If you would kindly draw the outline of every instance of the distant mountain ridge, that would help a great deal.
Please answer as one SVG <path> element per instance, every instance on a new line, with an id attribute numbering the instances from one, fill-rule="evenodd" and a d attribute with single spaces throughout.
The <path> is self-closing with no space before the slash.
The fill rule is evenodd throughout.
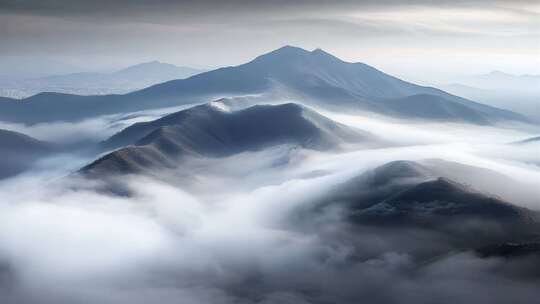
<path id="1" fill-rule="evenodd" d="M 282 94 L 289 100 L 297 100 L 301 102 L 331 109 L 364 110 L 400 117 L 454 121 L 463 121 L 471 123 L 486 124 L 503 120 L 528 121 L 525 117 L 511 112 L 479 104 L 430 87 L 424 87 L 403 81 L 362 63 L 351 63 L 345 62 L 319 49 L 310 52 L 296 47 L 287 46 L 258 57 L 248 63 L 233 67 L 223 68 L 199 74 L 186 79 L 166 82 L 138 91 L 123 95 L 91 96 L 81 96 L 62 94 L 44 93 L 16 102 L 0 103 L 0 120 L 33 123 L 58 120 L 75 120 L 100 115 L 204 102 L 218 97 L 274 93 L 273 97 Z M 416 95 L 421 96 L 421 102 L 425 107 L 422 112 L 416 113 L 407 112 L 409 105 L 407 100 Z"/>
<path id="2" fill-rule="evenodd" d="M 4 55 L 0 59 L 0 81 L 11 79 L 24 80 L 22 79 L 40 78 L 55 75 L 76 73 L 90 71 L 86 68 L 51 59 L 43 58 L 33 58 Z"/>
<path id="3" fill-rule="evenodd" d="M 530 74 L 518 75 L 511 74 L 499 71 L 493 71 L 487 74 L 470 77 L 470 78 L 465 80 L 466 82 L 483 89 L 498 89 L 503 88 L 524 91 L 533 91 L 540 92 L 540 75 L 534 75 Z"/>
<path id="4" fill-rule="evenodd" d="M 38 78 L 15 80 L 0 80 L 0 94 L 13 97 L 26 97 L 43 92 L 70 93 L 70 94 L 91 95 L 115 94 L 126 93 L 140 89 L 159 83 L 175 79 L 182 79 L 203 72 L 202 70 L 186 67 L 181 67 L 157 61 L 152 61 L 135 65 L 110 73 L 84 72 L 57 75 Z"/>
<path id="5" fill-rule="evenodd" d="M 49 155 L 57 149 L 55 145 L 35 139 L 22 133 L 0 129 L 0 179 L 15 175 L 24 171 L 31 166 L 33 162 L 42 157 Z"/>
<path id="6" fill-rule="evenodd" d="M 488 105 L 524 114 L 538 122 L 540 121 L 540 108 L 537 103 L 540 98 L 540 75 L 533 75 L 529 74 L 521 75 L 515 75 L 498 71 L 494 71 L 489 73 L 481 75 L 465 76 L 457 77 L 448 84 L 442 84 L 438 86 L 448 92 L 474 100 L 481 102 Z"/>
<path id="7" fill-rule="evenodd" d="M 0 129 L 0 136 L 2 145 L 0 147 L 0 151 L 4 152 L 19 153 L 23 153 L 27 151 L 34 153 L 33 151 L 45 149 L 51 149 L 53 145 L 33 138 L 24 134 L 18 132 Z"/>

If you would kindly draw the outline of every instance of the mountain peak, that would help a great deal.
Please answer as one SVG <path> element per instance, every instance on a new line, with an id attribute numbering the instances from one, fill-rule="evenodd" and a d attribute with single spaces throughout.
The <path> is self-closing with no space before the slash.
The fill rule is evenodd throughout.
<path id="1" fill-rule="evenodd" d="M 327 52 L 320 48 L 318 48 L 314 49 L 311 53 L 311 54 L 316 55 L 321 55 L 335 57 L 335 56 Z"/>
<path id="2" fill-rule="evenodd" d="M 312 51 L 307 50 L 299 47 L 287 45 L 267 53 L 259 56 L 254 60 L 256 62 L 273 60 L 271 61 L 278 61 L 282 62 L 288 60 L 298 60 L 302 58 L 311 58 L 324 59 L 341 60 L 329 53 L 319 48 Z"/>
<path id="3" fill-rule="evenodd" d="M 159 64 L 163 63 L 158 60 L 150 60 L 152 61 L 147 61 L 136 64 L 132 65 L 134 66 L 141 65 L 152 65 Z"/>
<path id="4" fill-rule="evenodd" d="M 56 120 L 71 120 L 98 115 L 118 113 L 120 111 L 137 111 L 145 109 L 170 107 L 190 103 L 201 102 L 213 96 L 262 96 L 279 92 L 309 104 L 330 109 L 351 109 L 375 112 L 385 115 L 422 119 L 464 121 L 477 124 L 487 124 L 498 121 L 509 120 L 529 122 L 525 117 L 511 112 L 475 103 L 434 88 L 415 85 L 386 74 L 366 64 L 345 62 L 320 49 L 309 51 L 298 47 L 287 45 L 241 65 L 201 73 L 162 63 L 158 65 L 128 69 L 113 73 L 123 81 L 130 79 L 145 80 L 166 78 L 165 82 L 120 96 L 94 96 L 90 97 L 68 96 L 59 100 L 51 95 L 48 102 L 54 103 L 46 113 L 37 108 L 44 106 L 26 102 L 15 105 L 8 103 L 0 103 L 0 119 L 10 121 L 42 122 Z M 88 110 L 83 112 L 78 101 L 83 98 Z M 195 74 L 198 76 L 185 78 Z"/>
<path id="5" fill-rule="evenodd" d="M 157 60 L 151 60 L 153 61 L 144 62 L 129 66 L 125 68 L 123 70 L 140 68 L 146 67 L 161 66 L 173 66 L 172 64 L 166 63 L 161 62 Z"/>
<path id="6" fill-rule="evenodd" d="M 300 47 L 290 45 L 286 45 L 284 46 L 279 48 L 271 52 L 291 52 L 304 53 L 308 53 L 310 52 Z"/>
<path id="7" fill-rule="evenodd" d="M 323 70 L 332 70 L 331 74 L 338 74 L 343 71 L 345 62 L 322 50 L 318 49 L 311 51 L 298 47 L 288 45 L 257 57 L 250 62 L 243 65 L 258 71 L 263 71 L 266 77 L 271 74 L 275 78 L 289 79 L 288 82 L 293 78 L 298 78 L 291 76 L 295 73 L 298 73 L 314 75 L 318 74 Z M 349 78 L 348 76 L 342 77 L 344 75 L 334 75 L 329 77 L 335 80 L 340 81 Z M 324 73 L 320 75 L 316 75 L 324 78 L 328 76 Z"/>
<path id="8" fill-rule="evenodd" d="M 184 156 L 207 157 L 224 157 L 248 151 L 256 151 L 270 146 L 287 145 L 320 151 L 338 148 L 342 143 L 365 142 L 374 139 L 370 134 L 353 129 L 335 122 L 305 107 L 292 103 L 276 105 L 257 105 L 235 111 L 223 110 L 216 102 L 197 106 L 171 114 L 151 122 L 137 123 L 116 134 L 103 144 L 108 149 L 122 148 L 105 156 L 82 169 L 82 172 L 106 172 L 114 174 L 118 172 L 127 173 L 137 172 L 141 169 L 164 168 L 175 168 Z"/>
<path id="9" fill-rule="evenodd" d="M 310 54 L 310 52 L 302 48 L 288 45 L 282 47 L 264 54 L 256 57 L 254 61 L 259 61 L 271 59 L 276 60 L 283 60 L 289 58 L 293 58 L 301 56 L 305 56 Z"/>
<path id="10" fill-rule="evenodd" d="M 376 181 L 383 183 L 389 179 L 402 178 L 426 178 L 430 176 L 429 170 L 420 164 L 413 161 L 401 160 L 393 161 L 379 167 L 375 168 L 373 172 Z"/>

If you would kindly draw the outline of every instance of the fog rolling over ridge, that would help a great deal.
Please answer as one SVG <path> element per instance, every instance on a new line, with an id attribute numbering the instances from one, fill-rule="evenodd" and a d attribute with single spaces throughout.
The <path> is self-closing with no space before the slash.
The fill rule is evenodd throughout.
<path id="1" fill-rule="evenodd" d="M 40 141 L 26 135 L 16 132 L 0 129 L 0 141 L 2 144 L 0 147 L 0 179 L 15 175 L 22 172 L 26 169 L 31 167 L 34 162 L 40 158 L 50 155 L 58 149 L 54 144 Z"/>
<path id="2" fill-rule="evenodd" d="M 85 96 L 52 92 L 17 100 L 5 98 L 0 103 L 0 143 L 0 302 L 9 304 L 180 303 L 259 304 L 282 303 L 533 303 L 539 296 L 540 270 L 540 129 L 529 117 L 456 96 L 436 88 L 408 83 L 365 64 L 346 62 L 322 50 L 286 46 L 261 55 L 244 64 L 212 70 L 183 79 L 174 79 L 126 94 Z"/>
<path id="3" fill-rule="evenodd" d="M 155 167 L 175 168 L 180 158 L 187 156 L 227 156 L 247 151 L 258 150 L 274 145 L 292 145 L 317 150 L 325 150 L 336 148 L 343 142 L 367 142 L 376 143 L 375 137 L 367 133 L 331 121 L 313 111 L 292 103 L 277 105 L 258 105 L 230 113 L 227 104 L 217 102 L 199 106 L 166 116 L 156 121 L 134 125 L 117 134 L 104 143 L 105 147 L 115 147 L 129 145 L 136 145 L 117 150 L 101 158 L 87 167 L 83 168 L 83 172 L 93 175 L 127 173 L 131 173 Z"/>

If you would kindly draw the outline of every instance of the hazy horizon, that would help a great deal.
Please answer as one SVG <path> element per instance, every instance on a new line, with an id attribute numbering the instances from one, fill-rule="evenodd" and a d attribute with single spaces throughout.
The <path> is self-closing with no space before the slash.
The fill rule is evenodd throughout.
<path id="1" fill-rule="evenodd" d="M 185 66 L 210 69 L 244 63 L 259 55 L 286 45 L 292 45 L 311 50 L 319 47 L 346 61 L 366 63 L 389 73 L 417 81 L 425 81 L 423 74 L 430 73 L 430 79 L 445 79 L 461 75 L 483 74 L 495 70 L 513 74 L 540 74 L 540 7 L 536 1 L 525 0 L 521 1 L 428 1 L 296 1 L 263 3 L 246 1 L 230 1 L 223 3 L 216 1 L 163 1 L 116 1 L 112 3 L 101 1 L 86 2 L 82 1 L 1 1 L 0 6 L 0 32 L 3 42 L 0 48 L 0 57 L 12 61 L 53 60 L 91 70 L 109 70 L 154 60 Z"/>

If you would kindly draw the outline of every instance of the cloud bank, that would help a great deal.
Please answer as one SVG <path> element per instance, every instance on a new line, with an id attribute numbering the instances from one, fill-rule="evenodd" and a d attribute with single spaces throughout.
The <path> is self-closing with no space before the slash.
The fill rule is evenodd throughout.
<path id="1" fill-rule="evenodd" d="M 326 153 L 280 147 L 258 152 L 249 152 L 221 160 L 195 161 L 182 168 L 190 182 L 171 180 L 160 181 L 141 177 L 124 177 L 119 181 L 130 187 L 132 196 L 120 196 L 94 191 L 102 182 L 62 177 L 62 172 L 54 172 L 54 177 L 29 173 L 0 183 L 0 298 L 3 303 L 175 303 L 179 301 L 190 303 L 355 303 L 369 299 L 371 303 L 414 303 L 430 301 L 440 303 L 507 303 L 511 301 L 531 302 L 538 297 L 538 274 L 533 273 L 538 260 L 533 257 L 520 259 L 482 258 L 472 252 L 456 251 L 427 260 L 423 258 L 424 253 L 448 249 L 450 242 L 446 235 L 430 230 L 351 226 L 339 204 L 307 218 L 298 215 L 298 211 L 313 208 L 317 198 L 330 191 L 333 187 L 377 166 L 396 159 L 412 159 L 439 158 L 491 169 L 523 182 L 540 181 L 538 168 L 523 162 L 513 153 L 501 155 L 485 155 L 488 150 L 520 132 L 508 131 L 497 138 L 494 129 L 478 127 L 476 134 L 485 135 L 482 143 L 476 144 L 456 127 L 430 125 L 430 131 L 418 140 L 426 125 L 410 123 L 410 132 L 387 132 L 387 139 L 415 145 L 335 153 Z M 377 135 L 401 126 L 396 122 L 371 121 L 355 117 L 341 118 L 342 122 L 358 122 Z"/>

